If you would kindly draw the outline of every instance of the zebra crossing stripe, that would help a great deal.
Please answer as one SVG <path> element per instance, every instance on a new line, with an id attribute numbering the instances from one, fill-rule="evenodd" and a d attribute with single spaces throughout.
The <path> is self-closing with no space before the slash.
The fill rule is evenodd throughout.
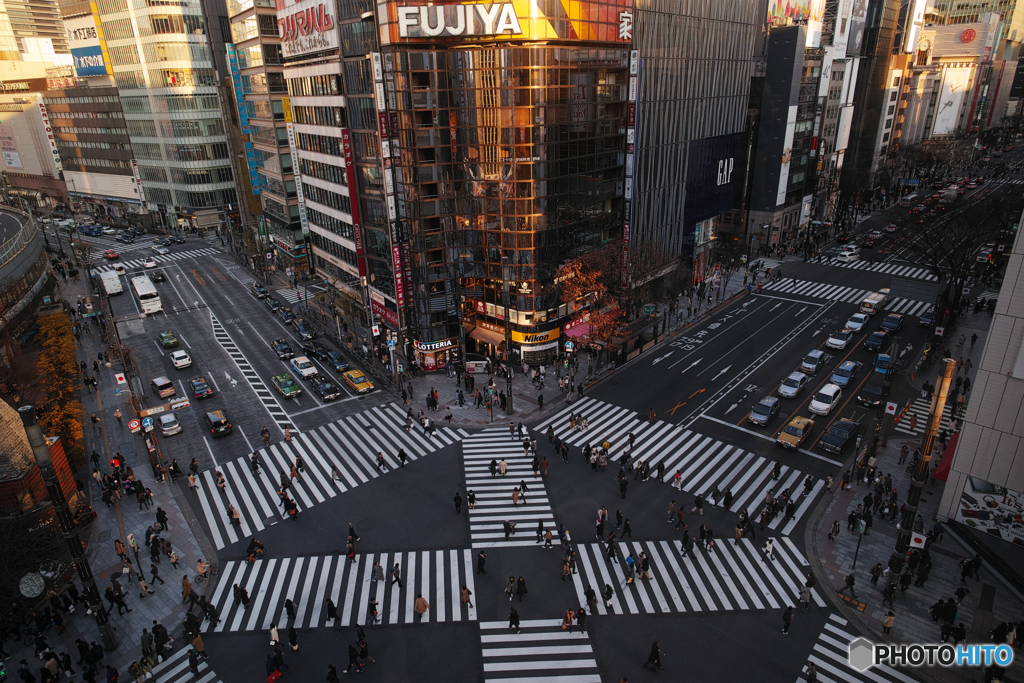
<path id="1" fill-rule="evenodd" d="M 423 622 L 476 621 L 476 610 L 461 603 L 461 586 L 466 585 L 472 593 L 475 589 L 471 552 L 467 549 L 448 549 L 372 554 L 357 554 L 353 563 L 343 555 L 334 555 L 258 560 L 250 565 L 240 561 L 228 561 L 223 569 L 223 580 L 212 600 L 223 618 L 215 628 L 206 623 L 206 630 L 216 632 L 267 630 L 271 625 L 316 628 L 335 625 L 327 620 L 325 606 L 328 599 L 336 604 L 340 625 L 365 624 L 371 597 L 378 600 L 378 614 L 382 624 L 413 624 L 415 596 L 421 594 L 431 600 L 431 610 L 422 618 Z M 373 565 L 376 560 L 388 573 L 397 561 L 401 567 L 402 585 L 391 582 L 390 577 L 376 583 L 372 578 Z M 227 588 L 236 584 L 244 587 L 252 594 L 249 608 L 234 604 L 234 591 Z M 286 598 L 292 599 L 296 608 L 294 621 L 289 622 L 284 604 Z"/>
<path id="2" fill-rule="evenodd" d="M 886 665 L 875 666 L 866 671 L 858 671 L 849 665 L 849 645 L 860 636 L 847 631 L 848 622 L 835 614 L 831 614 L 815 644 L 809 659 L 815 666 L 818 672 L 818 680 L 826 683 L 839 680 L 851 683 L 920 683 L 917 679 Z M 806 682 L 806 676 L 797 677 L 797 683 Z"/>
<path id="3" fill-rule="evenodd" d="M 217 250 L 212 248 L 203 248 L 199 249 L 173 253 L 165 255 L 155 254 L 149 257 L 158 263 L 168 263 L 179 260 L 193 258 L 197 256 L 210 255 L 222 253 Z M 138 268 L 144 265 L 145 258 L 132 259 L 132 260 L 100 265 L 95 268 L 96 272 L 103 273 L 113 271 L 115 265 L 120 265 L 128 269 Z"/>
<path id="4" fill-rule="evenodd" d="M 198 666 L 198 674 L 192 674 L 188 667 L 188 654 L 191 648 L 184 646 L 153 667 L 153 680 L 163 683 L 221 683 L 215 672 L 211 669 L 208 661 L 201 657 Z"/>
<path id="5" fill-rule="evenodd" d="M 939 280 L 928 268 L 915 267 L 910 265 L 887 262 L 880 262 L 870 263 L 865 260 L 860 260 L 848 263 L 840 262 L 835 257 L 825 260 L 824 265 L 891 274 L 895 276 L 932 281 Z"/>
<path id="6" fill-rule="evenodd" d="M 219 549 L 251 536 L 285 518 L 277 490 L 280 474 L 287 475 L 297 458 L 301 458 L 303 468 L 296 480 L 288 480 L 293 499 L 301 512 L 400 467 L 396 453 L 401 448 L 405 449 L 410 462 L 461 440 L 462 434 L 441 426 L 432 438 L 406 431 L 399 412 L 382 407 L 376 407 L 294 436 L 291 441 L 283 441 L 256 451 L 261 473 L 253 476 L 249 457 L 242 457 L 222 463 L 219 468 L 225 475 L 226 486 L 222 494 L 216 487 L 215 471 L 200 473 L 199 486 L 193 489 L 215 546 Z M 239 528 L 231 524 L 226 511 L 228 503 L 239 511 Z M 377 470 L 376 455 L 378 451 L 384 453 L 386 469 Z M 338 470 L 339 480 L 332 476 L 332 470 Z"/>
<path id="7" fill-rule="evenodd" d="M 272 419 L 281 430 L 292 427 L 291 421 L 263 382 L 241 352 L 217 317 L 211 313 L 211 321 L 214 337 L 237 366 L 243 377 L 256 394 Z"/>

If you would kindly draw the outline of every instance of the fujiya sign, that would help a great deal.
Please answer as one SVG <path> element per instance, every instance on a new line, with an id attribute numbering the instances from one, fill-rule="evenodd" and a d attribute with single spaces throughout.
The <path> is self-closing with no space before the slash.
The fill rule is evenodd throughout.
<path id="1" fill-rule="evenodd" d="M 487 36 L 507 34 L 520 36 L 523 32 L 512 3 L 496 3 L 494 4 L 440 5 L 430 6 L 397 6 L 399 34 L 401 38 L 447 37 L 482 35 Z"/>

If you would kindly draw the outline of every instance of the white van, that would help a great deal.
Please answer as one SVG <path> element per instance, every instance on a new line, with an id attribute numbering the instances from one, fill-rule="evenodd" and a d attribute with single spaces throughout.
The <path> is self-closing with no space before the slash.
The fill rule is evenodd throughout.
<path id="1" fill-rule="evenodd" d="M 902 196 L 899 200 L 899 204 L 902 206 L 912 206 L 916 204 L 918 200 L 918 193 L 912 193 L 907 195 Z"/>
<path id="2" fill-rule="evenodd" d="M 860 312 L 864 313 L 868 315 L 872 315 L 881 310 L 890 299 L 890 289 L 883 289 L 870 295 L 862 301 L 859 308 Z"/>

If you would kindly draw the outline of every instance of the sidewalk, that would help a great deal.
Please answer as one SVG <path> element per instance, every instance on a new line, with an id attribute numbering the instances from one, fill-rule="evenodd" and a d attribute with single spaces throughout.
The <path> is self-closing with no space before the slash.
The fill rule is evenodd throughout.
<path id="1" fill-rule="evenodd" d="M 175 497 L 179 487 L 155 482 L 141 436 L 130 434 L 126 424 L 134 416 L 129 399 L 116 396 L 114 373 L 122 370 L 120 363 L 111 356 L 113 366 L 107 369 L 101 362 L 97 392 L 82 393 L 85 453 L 99 452 L 101 473 L 109 472 L 108 462 L 115 452 L 120 453 L 135 475 L 153 494 L 153 506 L 140 510 L 134 496 L 124 496 L 112 506 L 104 505 L 100 498 L 100 489 L 91 477 L 92 463 L 76 471 L 75 476 L 88 490 L 96 517 L 82 536 L 87 548 L 86 556 L 95 576 L 97 588 L 102 595 L 115 576 L 123 589 L 127 606 L 133 611 L 122 616 L 104 600 L 108 615 L 119 642 L 115 651 L 105 653 L 103 664 L 116 666 L 124 681 L 128 679 L 128 666 L 142 656 L 140 638 L 143 628 L 151 630 L 155 619 L 175 638 L 168 651 L 176 651 L 191 642 L 179 631 L 186 611 L 181 596 L 181 580 L 184 573 L 193 579 L 197 557 L 216 562 L 190 509 L 181 505 Z M 141 562 L 147 583 L 151 580 L 149 548 L 144 545 L 147 527 L 155 523 L 158 507 L 168 514 L 168 529 L 163 535 L 172 545 L 179 558 L 179 570 L 174 571 L 165 555 L 158 566 L 159 575 L 166 583 L 149 584 L 154 593 L 140 600 L 134 576 L 121 576 L 121 562 L 114 549 L 114 541 L 118 539 L 128 547 L 127 534 L 134 534 L 141 553 L 134 565 L 137 571 Z M 64 614 L 65 631 L 60 636 L 52 626 L 43 633 L 54 652 L 70 654 L 76 663 L 79 657 L 75 641 L 80 638 L 88 643 L 103 643 L 95 621 L 80 604 L 73 614 Z M 89 376 L 94 376 L 92 362 L 100 352 L 110 349 L 101 341 L 97 325 L 90 322 L 83 326 L 78 358 L 87 362 Z M 12 656 L 7 663 L 12 675 L 22 658 L 27 660 L 36 675 L 43 663 L 34 655 L 34 646 L 23 646 L 21 639 L 5 643 Z M 89 293 L 89 280 L 84 271 L 77 281 L 61 281 L 61 296 L 74 307 L 79 297 Z M 212 592 L 214 580 L 192 585 L 199 594 Z M 89 423 L 89 416 L 94 413 L 103 419 L 97 431 Z M 116 408 L 121 408 L 123 426 L 112 416 Z M 97 679 L 103 679 L 104 671 L 98 671 Z M 180 463 L 184 471 L 189 463 Z"/>

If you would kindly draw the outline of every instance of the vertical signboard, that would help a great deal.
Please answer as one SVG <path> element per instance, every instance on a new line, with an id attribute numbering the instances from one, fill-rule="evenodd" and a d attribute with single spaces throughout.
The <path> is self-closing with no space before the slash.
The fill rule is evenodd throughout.
<path id="1" fill-rule="evenodd" d="M 235 101 L 238 113 L 240 129 L 242 135 L 250 135 L 249 125 L 246 112 L 240 72 L 235 45 L 229 42 L 226 47 Z"/>
<path id="2" fill-rule="evenodd" d="M 7 168 L 18 169 L 23 168 L 20 152 L 14 132 L 12 127 L 7 126 L 0 126 L 0 151 L 2 151 L 4 161 Z"/>
<path id="3" fill-rule="evenodd" d="M 350 199 L 351 213 L 353 224 L 353 239 L 355 243 L 358 263 L 359 273 L 361 277 L 366 275 L 365 255 L 362 236 L 356 175 L 354 165 L 354 157 L 351 142 L 351 134 L 348 128 L 341 129 L 343 154 L 345 160 Z"/>
<path id="4" fill-rule="evenodd" d="M 131 163 L 135 185 L 140 202 L 146 202 L 145 198 L 144 189 L 138 169 L 138 165 L 136 160 L 132 158 Z"/>
<path id="5" fill-rule="evenodd" d="M 260 194 L 259 181 L 256 169 L 255 156 L 255 151 L 252 142 L 244 142 L 243 146 L 249 172 L 252 193 L 256 195 Z"/>
<path id="6" fill-rule="evenodd" d="M 296 187 L 296 195 L 299 213 L 301 230 L 304 236 L 309 236 L 307 211 L 305 206 L 301 172 L 301 160 L 297 153 L 294 126 L 290 105 L 290 97 L 282 97 L 282 102 L 287 135 L 293 165 Z"/>
<path id="7" fill-rule="evenodd" d="M 633 215 L 633 187 L 636 164 L 636 129 L 638 100 L 637 95 L 639 72 L 639 58 L 637 50 L 631 50 L 629 59 L 628 108 L 626 146 L 626 153 L 628 162 L 624 188 L 623 230 L 622 234 L 623 254 L 623 265 L 621 283 L 624 290 L 628 285 L 628 277 Z"/>
<path id="8" fill-rule="evenodd" d="M 58 178 L 63 178 L 63 169 L 55 139 L 42 96 L 36 97 L 36 104 L 40 113 L 44 126 L 50 150 L 53 163 L 56 169 Z"/>
<path id="9" fill-rule="evenodd" d="M 67 19 L 63 21 L 75 71 L 78 77 L 106 76 L 112 73 L 99 24 L 93 14 Z"/>

